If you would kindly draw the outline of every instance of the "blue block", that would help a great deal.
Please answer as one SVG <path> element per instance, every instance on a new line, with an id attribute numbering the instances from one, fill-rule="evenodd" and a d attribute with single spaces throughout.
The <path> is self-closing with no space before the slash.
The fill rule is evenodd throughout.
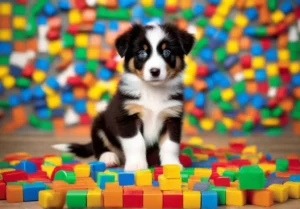
<path id="1" fill-rule="evenodd" d="M 8 42 L 0 42 L 0 55 L 9 55 L 12 51 L 13 47 L 12 49 L 12 44 Z"/>
<path id="2" fill-rule="evenodd" d="M 293 75 L 292 80 L 292 84 L 295 86 L 300 86 L 300 73 Z"/>
<path id="3" fill-rule="evenodd" d="M 36 109 L 43 108 L 47 106 L 47 103 L 45 99 L 36 99 L 38 100 L 34 100 L 33 104 L 35 108 Z"/>
<path id="4" fill-rule="evenodd" d="M 211 38 L 215 36 L 216 35 L 218 31 L 215 27 L 211 26 L 207 26 L 205 29 L 205 35 L 206 35 Z"/>
<path id="5" fill-rule="evenodd" d="M 278 57 L 277 50 L 273 48 L 269 49 L 265 52 L 265 54 L 266 60 L 271 62 L 273 61 L 277 61 L 278 59 Z"/>
<path id="6" fill-rule="evenodd" d="M 210 90 L 214 88 L 215 86 L 215 84 L 212 78 L 211 77 L 208 77 L 204 78 L 204 79 L 207 85 L 208 90 Z"/>
<path id="7" fill-rule="evenodd" d="M 107 80 L 106 81 L 112 78 L 113 74 L 114 73 L 110 70 L 106 68 L 102 68 L 98 73 L 98 78 L 103 80 Z"/>
<path id="8" fill-rule="evenodd" d="M 56 8 L 52 3 L 49 2 L 44 5 L 44 10 L 43 8 L 44 13 L 48 16 L 53 16 L 57 13 L 57 9 Z"/>
<path id="9" fill-rule="evenodd" d="M 201 208 L 210 209 L 217 209 L 218 207 L 218 196 L 216 191 L 205 191 L 201 193 Z"/>
<path id="10" fill-rule="evenodd" d="M 159 187 L 159 182 L 154 180 L 152 182 L 152 186 L 155 187 Z"/>
<path id="11" fill-rule="evenodd" d="M 211 168 L 212 164 L 212 162 L 208 160 L 204 160 L 206 161 L 193 162 L 192 165 L 192 167 L 197 168 Z"/>
<path id="12" fill-rule="evenodd" d="M 267 78 L 267 74 L 265 70 L 263 69 L 258 69 L 260 70 L 256 70 L 255 73 L 255 80 L 258 81 L 265 81 Z"/>
<path id="13" fill-rule="evenodd" d="M 123 173 L 119 173 L 118 178 L 119 185 L 122 186 L 134 185 L 135 183 L 135 177 L 134 173 L 128 172 L 121 172 Z"/>
<path id="14" fill-rule="evenodd" d="M 230 87 L 231 83 L 229 76 L 225 75 L 221 78 L 223 79 L 218 82 L 218 83 L 221 88 L 226 88 Z"/>
<path id="15" fill-rule="evenodd" d="M 103 175 L 103 177 L 102 175 L 99 183 L 97 178 L 97 184 L 100 188 L 100 189 L 104 190 L 107 182 L 109 182 L 110 177 L 106 176 L 108 175 Z"/>
<path id="16" fill-rule="evenodd" d="M 211 61 L 207 63 L 207 67 L 208 67 L 209 74 L 211 74 L 218 71 L 218 67 L 216 63 L 217 62 Z"/>
<path id="17" fill-rule="evenodd" d="M 213 59 L 213 51 L 211 49 L 207 48 L 203 48 L 200 52 L 199 55 L 202 60 L 206 62 L 212 61 Z"/>
<path id="18" fill-rule="evenodd" d="M 144 15 L 143 7 L 139 5 L 135 5 L 132 9 L 131 12 L 132 18 L 135 19 L 142 19 Z"/>
<path id="19" fill-rule="evenodd" d="M 225 77 L 223 73 L 219 71 L 216 72 L 212 74 L 211 73 L 212 80 L 213 78 L 214 83 L 219 84 L 224 78 Z"/>
<path id="20" fill-rule="evenodd" d="M 219 40 L 215 38 L 211 38 L 209 41 L 208 46 L 208 48 L 210 48 L 214 50 L 218 48 L 221 44 L 222 46 L 222 42 Z"/>
<path id="21" fill-rule="evenodd" d="M 46 189 L 46 185 L 42 182 L 36 182 L 32 184 L 24 184 L 23 187 L 23 201 L 25 202 L 32 201 L 36 201 L 38 200 L 39 192 Z"/>
<path id="22" fill-rule="evenodd" d="M 90 173 L 90 177 L 96 182 L 97 182 L 97 176 L 98 172 L 91 171 Z"/>
<path id="23" fill-rule="evenodd" d="M 65 93 L 66 92 L 68 92 L 73 91 L 73 87 L 70 85 L 66 84 L 66 85 L 61 87 L 61 91 Z"/>
<path id="24" fill-rule="evenodd" d="M 266 179 L 264 187 L 266 188 L 273 184 L 282 184 L 288 181 L 290 179 L 286 178 L 283 178 L 274 176 L 270 176 Z"/>
<path id="25" fill-rule="evenodd" d="M 216 34 L 215 38 L 223 43 L 225 43 L 228 39 L 228 33 L 224 31 L 220 31 Z"/>
<path id="26" fill-rule="evenodd" d="M 2 83 L 0 81 L 0 94 L 3 94 L 5 91 L 5 89 Z"/>
<path id="27" fill-rule="evenodd" d="M 185 101 L 190 100 L 193 98 L 194 93 L 194 89 L 190 87 L 186 87 L 185 89 L 184 87 L 184 100 L 187 100 Z"/>
<path id="28" fill-rule="evenodd" d="M 89 163 L 91 170 L 91 171 L 96 172 L 104 172 L 106 170 L 106 166 L 104 162 L 101 162 L 95 161 L 93 162 L 89 162 Z"/>
<path id="29" fill-rule="evenodd" d="M 205 10 L 205 6 L 203 4 L 195 3 L 192 9 L 192 10 L 194 14 L 194 16 L 198 16 L 202 14 L 203 14 L 204 10 Z"/>
<path id="30" fill-rule="evenodd" d="M 75 66 L 75 71 L 78 75 L 82 76 L 86 74 L 86 67 L 84 63 L 80 62 L 78 63 L 76 63 Z"/>
<path id="31" fill-rule="evenodd" d="M 292 176 L 291 174 L 289 180 L 295 182 L 300 182 L 300 174 L 293 174 Z"/>
<path id="32" fill-rule="evenodd" d="M 272 160 L 272 158 L 271 154 L 267 153 L 265 155 L 266 160 Z"/>
<path id="33" fill-rule="evenodd" d="M 263 55 L 263 49 L 261 45 L 259 44 L 253 44 L 251 47 L 251 51 L 252 55 L 257 56 Z"/>
<path id="34" fill-rule="evenodd" d="M 29 174 L 31 174 L 37 172 L 37 168 L 35 164 L 33 162 L 25 160 L 21 160 L 19 164 L 15 165 L 15 169 L 18 170 L 22 170 Z"/>
<path id="35" fill-rule="evenodd" d="M 62 93 L 62 103 L 65 104 L 70 104 L 74 101 L 74 97 L 72 92 L 66 92 Z"/>
<path id="36" fill-rule="evenodd" d="M 59 9 L 64 10 L 70 10 L 71 8 L 71 3 L 70 5 L 69 0 L 58 0 L 58 5 Z"/>
<path id="37" fill-rule="evenodd" d="M 105 29 L 106 27 L 104 22 L 100 21 L 99 21 L 95 23 L 93 28 L 93 32 L 99 34 L 103 34 L 105 33 Z"/>
<path id="38" fill-rule="evenodd" d="M 256 30 L 254 26 L 246 26 L 244 29 L 244 35 L 251 36 L 252 36 L 256 34 Z"/>
<path id="39" fill-rule="evenodd" d="M 241 93 L 236 96 L 236 99 L 240 106 L 244 106 L 248 103 L 250 99 L 249 95 L 245 92 Z"/>
<path id="40" fill-rule="evenodd" d="M 49 70 L 50 66 L 50 63 L 48 59 L 44 58 L 40 58 L 36 60 L 35 64 L 35 68 L 41 70 L 45 71 L 45 72 Z"/>
<path id="41" fill-rule="evenodd" d="M 46 25 L 47 23 L 47 17 L 43 15 L 38 15 L 37 18 L 37 24 L 40 25 Z"/>
<path id="42" fill-rule="evenodd" d="M 47 119 L 51 118 L 51 112 L 48 108 L 44 107 L 42 108 L 40 108 L 36 110 L 36 113 L 39 118 L 43 119 Z"/>
<path id="43" fill-rule="evenodd" d="M 225 60 L 223 64 L 225 68 L 229 69 L 231 67 L 239 61 L 239 57 L 236 55 L 232 55 L 228 56 Z"/>
<path id="44" fill-rule="evenodd" d="M 63 117 L 64 115 L 64 111 L 65 113 L 64 109 L 63 109 L 57 108 L 59 109 L 53 109 L 52 111 L 52 115 L 53 119 L 55 117 Z"/>
<path id="45" fill-rule="evenodd" d="M 36 99 L 41 99 L 45 98 L 45 93 L 41 86 L 38 86 L 34 87 L 32 91 L 33 95 L 33 98 Z"/>
<path id="46" fill-rule="evenodd" d="M 10 68 L 10 75 L 11 75 L 16 78 L 23 76 L 22 75 L 22 69 L 17 66 L 11 65 L 10 66 L 9 70 Z"/>
<path id="47" fill-rule="evenodd" d="M 120 173 L 124 172 L 124 169 L 122 168 L 107 168 L 107 171 L 118 173 Z"/>
<path id="48" fill-rule="evenodd" d="M 163 9 L 165 6 L 165 0 L 154 0 L 154 6 L 157 8 Z"/>
<path id="49" fill-rule="evenodd" d="M 123 8 L 127 8 L 132 7 L 135 3 L 136 5 L 136 0 L 119 0 L 118 2 L 120 7 Z"/>
<path id="50" fill-rule="evenodd" d="M 245 13 L 246 17 L 250 20 L 254 20 L 258 18 L 258 12 L 256 8 L 252 7 L 248 9 L 245 11 Z"/>
<path id="51" fill-rule="evenodd" d="M 74 105 L 74 109 L 77 113 L 82 114 L 86 113 L 86 100 L 76 100 Z"/>
<path id="52" fill-rule="evenodd" d="M 237 137 L 244 136 L 246 135 L 241 131 L 239 130 L 232 130 L 231 133 L 232 135 Z"/>
<path id="53" fill-rule="evenodd" d="M 251 102 L 254 107 L 258 109 L 262 108 L 266 103 L 266 102 L 265 98 L 261 95 L 259 94 L 257 94 L 252 97 L 252 101 Z"/>
<path id="54" fill-rule="evenodd" d="M 281 5 L 280 4 L 279 8 L 284 14 L 287 14 L 293 11 L 293 7 L 294 9 L 292 2 L 290 0 L 287 0 L 283 1 Z"/>
<path id="55" fill-rule="evenodd" d="M 199 108 L 203 108 L 205 104 L 205 94 L 200 92 L 198 93 L 197 94 L 195 98 L 195 106 Z"/>
<path id="56" fill-rule="evenodd" d="M 230 118 L 236 117 L 236 116 L 238 113 L 238 111 L 227 111 L 223 113 L 225 114 L 224 115 L 227 117 L 231 117 Z"/>
<path id="57" fill-rule="evenodd" d="M 60 87 L 58 81 L 57 83 L 57 79 L 53 76 L 51 76 L 47 78 L 46 83 L 49 87 L 55 90 L 58 90 L 59 88 Z"/>
<path id="58" fill-rule="evenodd" d="M 193 191 L 198 191 L 203 192 L 208 190 L 211 184 L 210 182 L 196 182 L 198 183 L 194 184 Z"/>
<path id="59" fill-rule="evenodd" d="M 19 105 L 20 105 L 21 101 L 20 102 L 20 97 L 17 95 L 11 94 L 13 95 L 9 95 L 8 98 L 8 102 L 10 106 L 11 107 L 15 107 Z"/>
<path id="60" fill-rule="evenodd" d="M 220 0 L 208 0 L 209 3 L 217 5 L 222 1 Z"/>
<path id="61" fill-rule="evenodd" d="M 109 30 L 114 31 L 118 31 L 119 27 L 119 25 L 118 21 L 112 20 L 113 21 L 109 21 L 109 25 L 108 26 Z"/>

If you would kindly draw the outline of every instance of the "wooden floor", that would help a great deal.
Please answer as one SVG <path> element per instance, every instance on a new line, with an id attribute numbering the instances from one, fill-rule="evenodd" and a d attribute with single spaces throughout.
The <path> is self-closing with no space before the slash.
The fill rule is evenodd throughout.
<path id="1" fill-rule="evenodd" d="M 50 134 L 37 133 L 21 134 L 17 134 L 7 135 L 0 132 L 0 159 L 4 157 L 8 153 L 24 151 L 29 153 L 33 156 L 41 156 L 47 153 L 59 154 L 60 153 L 50 147 L 53 143 L 58 143 L 75 141 L 84 143 L 90 141 L 89 137 L 82 137 L 66 135 L 57 137 Z M 284 158 L 287 154 L 294 153 L 300 154 L 300 137 L 287 133 L 279 137 L 269 137 L 262 135 L 255 135 L 247 138 L 248 145 L 257 145 L 258 151 L 271 154 L 275 158 Z M 201 136 L 206 144 L 214 144 L 217 146 L 223 146 L 227 144 L 230 137 L 211 133 L 203 133 Z M 0 208 L 3 209 L 37 209 L 41 207 L 36 202 L 8 204 L 5 201 L 0 201 Z M 290 200 L 283 204 L 277 204 L 271 207 L 271 209 L 300 209 L 300 200 Z M 248 209 L 252 208 L 261 209 L 260 207 L 244 206 L 243 209 Z M 241 207 L 219 207 L 223 209 L 236 209 Z M 94 160 L 93 158 L 83 160 L 83 161 Z"/>

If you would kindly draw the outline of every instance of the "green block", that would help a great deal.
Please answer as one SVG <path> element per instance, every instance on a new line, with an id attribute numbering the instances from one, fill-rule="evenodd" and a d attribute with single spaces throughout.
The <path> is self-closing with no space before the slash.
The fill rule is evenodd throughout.
<path id="1" fill-rule="evenodd" d="M 229 177 L 231 182 L 234 182 L 236 179 L 236 172 L 232 171 L 224 171 L 222 176 L 225 177 Z"/>
<path id="2" fill-rule="evenodd" d="M 261 110 L 261 117 L 265 119 L 266 118 L 270 118 L 271 117 L 271 113 L 270 109 L 264 108 Z"/>
<path id="3" fill-rule="evenodd" d="M 96 13 L 96 17 L 99 19 L 107 19 L 124 20 L 130 20 L 131 16 L 130 14 L 130 10 L 128 9 L 121 8 L 112 10 L 105 8 L 107 7 L 100 6 L 99 8 L 98 6 Z"/>
<path id="4" fill-rule="evenodd" d="M 26 35 L 23 30 L 13 30 L 13 39 L 16 40 L 26 40 Z"/>
<path id="5" fill-rule="evenodd" d="M 46 131 L 53 131 L 54 129 L 53 122 L 51 121 L 41 121 L 38 127 L 40 129 Z"/>
<path id="6" fill-rule="evenodd" d="M 233 85 L 233 89 L 235 93 L 236 94 L 237 94 L 245 92 L 246 88 L 245 82 L 243 81 L 239 81 L 241 82 L 238 82 Z"/>
<path id="7" fill-rule="evenodd" d="M 209 99 L 210 99 L 215 102 L 217 102 L 221 100 L 221 90 L 217 88 L 214 88 L 214 89 L 210 91 L 208 95 Z"/>
<path id="8" fill-rule="evenodd" d="M 198 120 L 195 116 L 191 115 L 189 115 L 188 118 L 189 123 L 194 126 L 198 125 Z"/>
<path id="9" fill-rule="evenodd" d="M 270 11 L 274 12 L 277 8 L 277 0 L 267 0 L 267 5 Z"/>
<path id="10" fill-rule="evenodd" d="M 16 182 L 7 182 L 7 185 L 19 185 L 24 186 L 22 185 L 29 184 L 25 181 L 20 181 Z"/>
<path id="11" fill-rule="evenodd" d="M 265 184 L 265 175 L 263 171 L 259 166 L 255 165 L 252 165 L 248 166 L 242 166 L 239 171 L 238 176 L 240 187 L 240 189 L 249 190 L 256 190 L 263 189 Z"/>
<path id="12" fill-rule="evenodd" d="M 24 16 L 26 15 L 26 6 L 25 6 L 21 4 L 14 4 L 13 7 L 13 15 L 17 15 Z"/>
<path id="13" fill-rule="evenodd" d="M 0 100 L 0 108 L 7 109 L 10 107 L 9 102 L 4 100 Z"/>
<path id="14" fill-rule="evenodd" d="M 28 118 L 29 124 L 33 126 L 34 127 L 38 127 L 40 122 L 40 121 L 34 114 L 30 114 Z"/>
<path id="15" fill-rule="evenodd" d="M 266 130 L 266 135 L 269 136 L 277 136 L 282 135 L 283 131 L 282 127 L 271 127 Z"/>
<path id="16" fill-rule="evenodd" d="M 191 52 L 191 53 L 193 56 L 197 56 L 202 48 L 203 48 L 207 45 L 209 40 L 207 40 L 209 39 L 205 37 L 201 39 L 196 42 Z"/>
<path id="17" fill-rule="evenodd" d="M 9 56 L 1 56 L 0 54 L 0 65 L 9 65 Z"/>
<path id="18" fill-rule="evenodd" d="M 185 174 L 180 174 L 182 182 L 183 182 L 187 183 L 190 176 L 191 175 Z"/>
<path id="19" fill-rule="evenodd" d="M 297 46 L 300 46 L 296 44 L 300 44 L 300 43 L 296 41 L 294 42 L 288 42 L 288 46 L 287 46 L 289 51 L 291 52 L 289 53 L 294 52 L 298 52 L 299 51 L 299 47 Z"/>
<path id="20" fill-rule="evenodd" d="M 267 34 L 267 28 L 264 26 L 258 26 L 257 28 L 256 26 L 255 32 L 257 36 L 266 36 Z"/>
<path id="21" fill-rule="evenodd" d="M 88 71 L 94 74 L 95 74 L 97 70 L 99 67 L 99 62 L 96 60 L 88 60 L 86 66 Z"/>
<path id="22" fill-rule="evenodd" d="M 186 10 L 182 10 L 181 13 L 183 18 L 189 21 L 190 21 L 194 18 L 194 14 L 192 10 L 193 9 L 184 9 Z"/>
<path id="23" fill-rule="evenodd" d="M 203 17 L 201 18 L 197 21 L 196 20 L 196 25 L 200 26 L 201 27 L 206 27 L 208 24 L 208 19 Z"/>
<path id="24" fill-rule="evenodd" d="M 106 92 L 101 96 L 101 100 L 108 101 L 112 100 L 111 99 L 111 95 L 107 92 Z"/>
<path id="25" fill-rule="evenodd" d="M 209 182 L 210 179 L 207 177 L 201 177 L 201 182 Z"/>
<path id="26" fill-rule="evenodd" d="M 270 86 L 276 87 L 280 87 L 282 82 L 281 83 L 281 78 L 278 76 L 271 76 L 273 77 L 269 77 L 269 82 Z"/>
<path id="27" fill-rule="evenodd" d="M 276 159 L 276 171 L 283 172 L 287 171 L 288 169 L 288 165 L 289 163 L 287 159 Z"/>
<path id="28" fill-rule="evenodd" d="M 105 189 L 105 184 L 108 182 L 115 182 L 115 175 L 111 174 L 103 173 L 98 173 L 97 176 L 97 185 L 100 186 L 101 189 Z"/>
<path id="29" fill-rule="evenodd" d="M 73 47 L 75 44 L 75 39 L 73 35 L 65 32 L 64 34 L 63 32 L 62 38 L 63 46 L 66 47 Z"/>
<path id="30" fill-rule="evenodd" d="M 300 120 L 300 112 L 298 107 L 298 109 L 294 108 L 291 112 L 291 116 L 293 119 Z"/>
<path id="31" fill-rule="evenodd" d="M 44 6 L 48 1 L 49 0 L 38 0 L 40 1 L 36 1 L 36 3 L 34 3 L 30 11 L 32 15 L 36 16 L 39 12 L 41 12 Z"/>
<path id="32" fill-rule="evenodd" d="M 300 53 L 298 52 L 290 52 L 290 61 L 299 61 L 300 59 Z"/>
<path id="33" fill-rule="evenodd" d="M 144 11 L 147 15 L 155 17 L 159 17 L 162 18 L 164 13 L 165 12 L 161 9 L 154 7 L 146 7 L 145 6 Z"/>
<path id="34" fill-rule="evenodd" d="M 11 166 L 9 162 L 1 161 L 0 162 L 0 169 L 5 168 L 11 168 L 14 166 Z"/>
<path id="35" fill-rule="evenodd" d="M 271 116 L 277 117 L 281 116 L 283 112 L 283 109 L 279 106 L 278 106 L 273 109 L 271 114 L 273 115 Z"/>
<path id="36" fill-rule="evenodd" d="M 251 121 L 247 121 L 243 123 L 242 128 L 244 131 L 249 131 L 253 129 L 254 125 L 255 124 Z"/>
<path id="37" fill-rule="evenodd" d="M 87 56 L 87 49 L 85 48 L 76 48 L 75 51 L 75 58 L 81 60 L 85 60 Z"/>
<path id="38" fill-rule="evenodd" d="M 181 154 L 185 154 L 191 157 L 194 157 L 193 149 L 189 147 L 184 148 L 181 152 Z"/>
<path id="39" fill-rule="evenodd" d="M 28 88 L 30 86 L 30 82 L 32 82 L 28 79 L 23 77 L 20 77 L 16 79 L 16 86 L 22 88 Z"/>
<path id="40" fill-rule="evenodd" d="M 183 171 L 182 169 L 181 174 L 195 175 L 194 174 L 194 168 L 183 168 Z"/>
<path id="41" fill-rule="evenodd" d="M 69 190 L 66 195 L 66 204 L 68 208 L 86 208 L 87 206 L 87 190 Z"/>
<path id="42" fill-rule="evenodd" d="M 230 19 L 226 19 L 224 22 L 223 29 L 228 32 L 231 31 L 231 30 L 234 26 L 234 21 Z"/>
<path id="43" fill-rule="evenodd" d="M 26 31 L 26 35 L 27 37 L 31 37 L 35 35 L 37 30 L 37 24 L 35 18 L 35 16 L 31 15 L 29 15 L 27 19 Z"/>
<path id="44" fill-rule="evenodd" d="M 222 47 L 223 48 L 218 48 L 215 52 L 215 60 L 220 63 L 223 63 L 227 56 L 226 49 Z"/>
<path id="45" fill-rule="evenodd" d="M 226 127 L 222 122 L 218 121 L 216 124 L 216 129 L 217 133 L 222 134 L 226 133 L 227 132 L 227 128 Z"/>
<path id="46" fill-rule="evenodd" d="M 55 173 L 54 180 L 61 180 L 66 182 L 70 184 L 74 184 L 76 181 L 76 176 L 74 172 L 72 171 L 59 170 L 59 171 Z"/>
<path id="47" fill-rule="evenodd" d="M 210 190 L 215 191 L 217 192 L 218 198 L 218 204 L 221 205 L 226 205 L 226 187 L 220 187 L 214 186 L 210 188 Z"/>
<path id="48" fill-rule="evenodd" d="M 74 154 L 70 153 L 63 153 L 62 155 L 61 153 L 62 162 L 65 163 L 70 162 L 74 160 Z"/>
<path id="49" fill-rule="evenodd" d="M 219 107 L 224 111 L 226 112 L 234 110 L 234 109 L 233 105 L 229 102 L 222 101 L 218 103 Z"/>

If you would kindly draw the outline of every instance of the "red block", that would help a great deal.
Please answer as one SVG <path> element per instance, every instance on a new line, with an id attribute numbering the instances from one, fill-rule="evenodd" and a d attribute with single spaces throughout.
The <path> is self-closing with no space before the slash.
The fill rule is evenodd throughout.
<path id="1" fill-rule="evenodd" d="M 6 198 L 6 186 L 5 181 L 4 183 L 1 179 L 0 181 L 0 200 L 5 200 Z"/>
<path id="2" fill-rule="evenodd" d="M 54 28 L 50 29 L 49 29 L 46 36 L 47 36 L 47 39 L 52 40 L 56 40 L 60 38 L 60 31 L 56 29 L 52 29 Z"/>
<path id="3" fill-rule="evenodd" d="M 216 5 L 210 4 L 209 3 L 206 7 L 204 12 L 204 16 L 209 17 L 210 17 L 215 13 L 216 9 Z"/>
<path id="4" fill-rule="evenodd" d="M 300 19 L 300 6 L 299 6 L 294 10 L 296 18 L 299 19 Z"/>
<path id="5" fill-rule="evenodd" d="M 282 23 L 277 24 L 276 31 L 277 34 L 279 34 L 286 31 L 286 30 L 288 26 L 287 24 L 282 22 Z"/>
<path id="6" fill-rule="evenodd" d="M 201 77 L 206 77 L 208 74 L 208 67 L 205 65 L 199 65 L 197 68 L 197 75 Z"/>
<path id="7" fill-rule="evenodd" d="M 282 81 L 284 82 L 282 83 L 290 83 L 291 82 L 291 78 L 292 78 L 290 74 L 288 73 L 283 73 L 285 74 L 281 74 L 281 76 L 280 76 Z"/>
<path id="8" fill-rule="evenodd" d="M 126 190 L 128 191 L 124 191 L 123 196 L 123 207 L 126 208 L 143 208 L 143 191 L 141 190 Z"/>
<path id="9" fill-rule="evenodd" d="M 87 8 L 87 6 L 86 1 L 78 0 L 74 0 L 75 7 L 79 9 L 83 9 Z"/>
<path id="10" fill-rule="evenodd" d="M 215 180 L 215 179 L 220 177 L 220 175 L 215 171 L 214 170 L 210 177 L 211 180 Z"/>
<path id="11" fill-rule="evenodd" d="M 278 88 L 277 91 L 276 98 L 279 100 L 286 98 L 287 94 L 288 94 L 288 90 L 287 87 L 283 86 L 282 86 Z"/>
<path id="12" fill-rule="evenodd" d="M 223 168 L 228 166 L 229 164 L 226 162 L 215 162 L 213 163 L 212 164 L 212 171 L 217 171 L 218 166 L 219 167 L 223 167 Z"/>
<path id="13" fill-rule="evenodd" d="M 165 10 L 166 10 L 167 13 L 173 13 L 177 12 L 178 8 L 177 6 L 166 6 Z"/>
<path id="14" fill-rule="evenodd" d="M 261 45 L 264 51 L 268 50 L 269 48 L 270 50 L 271 44 L 271 40 L 268 38 L 262 38 L 261 41 Z"/>
<path id="15" fill-rule="evenodd" d="M 245 159 L 234 159 L 230 161 L 230 164 L 234 165 L 240 168 L 240 167 L 248 165 L 251 165 L 251 162 L 249 160 Z"/>
<path id="16" fill-rule="evenodd" d="M 38 170 L 40 171 L 35 172 L 37 173 L 28 174 L 28 178 L 38 177 L 42 177 L 42 178 L 46 177 L 47 179 L 47 173 L 44 171 Z"/>
<path id="17" fill-rule="evenodd" d="M 67 81 L 68 84 L 72 86 L 80 86 L 84 87 L 87 86 L 83 83 L 82 78 L 82 76 L 81 78 L 78 74 L 77 76 L 73 76 L 68 78 Z"/>
<path id="18" fill-rule="evenodd" d="M 180 163 L 185 167 L 191 167 L 192 165 L 192 159 L 190 158 L 191 157 L 185 154 L 181 154 L 179 157 Z"/>
<path id="19" fill-rule="evenodd" d="M 242 67 L 246 69 L 247 68 L 251 68 L 252 65 L 251 60 L 252 60 L 251 55 L 247 54 L 243 55 L 242 54 L 241 59 L 240 57 Z"/>
<path id="20" fill-rule="evenodd" d="M 156 180 L 158 180 L 158 176 L 162 174 L 163 174 L 163 167 L 155 167 L 154 170 L 154 180 L 158 181 Z"/>
<path id="21" fill-rule="evenodd" d="M 28 62 L 30 63 L 26 64 L 22 71 L 22 76 L 27 78 L 31 78 L 33 73 L 35 69 L 35 67 L 33 62 Z"/>
<path id="22" fill-rule="evenodd" d="M 214 179 L 214 185 L 217 186 L 222 186 L 229 187 L 230 185 L 230 178 L 228 177 L 218 177 Z"/>
<path id="23" fill-rule="evenodd" d="M 170 191 L 164 191 L 163 194 L 163 208 L 183 208 L 183 197 L 182 192 Z"/>
<path id="24" fill-rule="evenodd" d="M 203 109 L 198 108 L 194 108 L 191 113 L 193 115 L 197 118 L 201 118 L 205 116 L 205 113 Z"/>
<path id="25" fill-rule="evenodd" d="M 269 99 L 268 104 L 267 104 L 269 108 L 273 108 L 277 106 L 278 104 L 278 100 L 275 98 L 271 98 L 273 99 Z"/>
<path id="26" fill-rule="evenodd" d="M 16 0 L 16 3 L 19 4 L 25 4 L 23 5 L 27 4 L 27 0 Z"/>
<path id="27" fill-rule="evenodd" d="M 10 171 L 2 173 L 2 180 L 5 182 L 9 182 L 24 181 L 28 179 L 28 175 L 25 171 L 21 170 L 17 170 L 15 171 Z"/>
<path id="28" fill-rule="evenodd" d="M 28 161 L 33 162 L 36 166 L 38 170 L 41 170 L 41 166 L 43 163 L 44 159 L 41 157 L 34 157 L 36 158 L 32 158 L 28 159 Z"/>
<path id="29" fill-rule="evenodd" d="M 300 167 L 300 160 L 298 159 L 288 159 L 288 163 L 289 161 L 288 166 L 290 167 L 291 166 L 295 166 Z"/>
<path id="30" fill-rule="evenodd" d="M 268 82 L 264 81 L 262 82 L 258 82 L 257 84 L 258 92 L 263 93 L 267 93 L 269 89 L 269 87 Z"/>
<path id="31" fill-rule="evenodd" d="M 58 172 L 60 170 L 70 171 L 74 171 L 74 165 L 70 164 L 65 164 L 67 165 L 57 166 L 55 167 L 53 171 L 51 176 L 51 180 L 54 180 L 54 177 L 57 171 Z"/>
<path id="32" fill-rule="evenodd" d="M 117 65 L 117 63 L 114 59 L 111 59 L 107 60 L 105 65 L 106 67 L 107 68 L 111 70 L 115 70 Z"/>
<path id="33" fill-rule="evenodd" d="M 74 24 L 73 25 L 69 25 L 67 29 L 67 32 L 73 35 L 76 35 L 77 34 L 79 30 L 79 26 Z"/>

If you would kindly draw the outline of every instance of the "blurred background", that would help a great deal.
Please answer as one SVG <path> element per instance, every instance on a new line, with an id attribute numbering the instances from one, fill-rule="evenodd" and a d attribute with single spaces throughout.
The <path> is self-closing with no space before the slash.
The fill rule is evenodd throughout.
<path id="1" fill-rule="evenodd" d="M 54 1 L 46 0 L 21 0 L 9 1 L 1 0 L 0 5 L 0 136 L 4 141 L 8 139 L 6 134 L 23 135 L 47 134 L 53 136 L 64 136 L 89 137 L 90 123 L 97 113 L 103 111 L 117 88 L 119 76 L 123 72 L 122 63 L 114 48 L 114 39 L 134 22 L 145 24 L 152 22 L 172 22 L 194 34 L 197 40 L 192 52 L 186 59 L 187 65 L 184 78 L 185 90 L 185 106 L 184 133 L 193 135 L 206 132 L 221 134 L 228 137 L 252 135 L 257 133 L 271 137 L 286 134 L 295 136 L 300 135 L 300 4 L 300 0 L 209 0 L 205 1 L 179 0 L 61 0 Z"/>

